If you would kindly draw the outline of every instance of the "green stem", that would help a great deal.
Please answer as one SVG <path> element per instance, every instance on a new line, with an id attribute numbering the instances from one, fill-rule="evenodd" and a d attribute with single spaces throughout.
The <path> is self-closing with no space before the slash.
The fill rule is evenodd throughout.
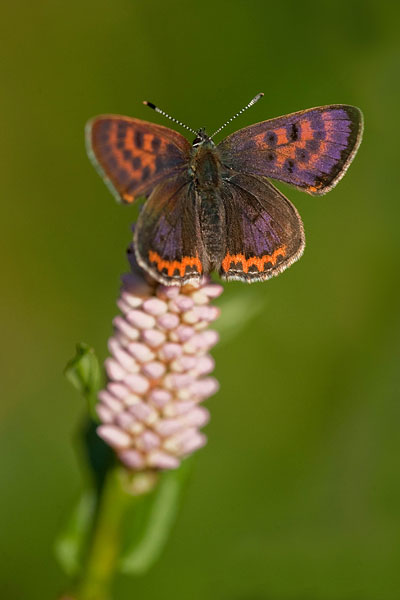
<path id="1" fill-rule="evenodd" d="M 73 597 L 77 600 L 110 600 L 110 590 L 119 559 L 123 520 L 127 510 L 135 503 L 140 495 L 149 491 L 156 484 L 153 474 L 140 473 L 128 479 L 126 471 L 120 467 L 114 467 L 107 475 L 101 497 L 85 567 L 79 583 L 78 588 Z"/>

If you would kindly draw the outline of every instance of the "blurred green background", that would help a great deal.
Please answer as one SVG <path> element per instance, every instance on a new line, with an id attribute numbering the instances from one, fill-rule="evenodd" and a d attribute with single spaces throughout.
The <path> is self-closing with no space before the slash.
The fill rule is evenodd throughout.
<path id="1" fill-rule="evenodd" d="M 116 599 L 246 600 L 398 600 L 400 593 L 399 281 L 400 255 L 398 179 L 398 113 L 400 102 L 399 10 L 395 3 L 340 0 L 334 3 L 241 1 L 195 3 L 73 0 L 65 2 L 23 0 L 3 6 L 1 30 L 2 196 L 2 354 L 0 542 L 0 597 L 6 599 L 54 599 L 67 583 L 53 556 L 53 540 L 83 484 L 76 445 L 85 406 L 61 375 L 65 362 L 73 355 L 75 342 L 82 339 L 94 346 L 102 359 L 106 356 L 120 274 L 127 268 L 125 254 L 136 209 L 117 205 L 85 156 L 83 129 L 87 118 L 102 112 L 121 113 L 169 125 L 140 103 L 146 98 L 195 128 L 205 125 L 211 132 L 261 90 L 266 97 L 227 129 L 225 134 L 251 123 L 317 105 L 342 102 L 358 105 L 364 112 L 367 129 L 358 155 L 344 180 L 325 198 L 313 198 L 281 185 L 304 219 L 307 241 L 305 256 L 276 280 L 244 288 L 240 283 L 226 285 L 224 301 L 240 296 L 243 305 L 231 325 L 234 332 L 250 306 L 262 301 L 262 311 L 214 351 L 222 391 L 208 402 L 212 415 L 208 446 L 201 451 L 179 519 L 162 559 L 148 575 L 135 580 L 122 576 L 116 581 Z"/>

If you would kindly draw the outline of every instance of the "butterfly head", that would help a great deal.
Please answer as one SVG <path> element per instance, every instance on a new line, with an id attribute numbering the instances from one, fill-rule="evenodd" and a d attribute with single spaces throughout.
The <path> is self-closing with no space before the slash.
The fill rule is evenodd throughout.
<path id="1" fill-rule="evenodd" d="M 206 133 L 204 128 L 200 128 L 197 132 L 196 138 L 194 140 L 192 144 L 193 148 L 195 148 L 201 146 L 212 147 L 210 148 L 215 147 L 214 143 L 211 139 Z"/>

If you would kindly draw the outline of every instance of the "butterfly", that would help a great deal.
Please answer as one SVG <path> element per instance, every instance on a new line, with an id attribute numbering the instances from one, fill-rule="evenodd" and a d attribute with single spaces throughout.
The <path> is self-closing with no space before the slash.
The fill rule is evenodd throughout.
<path id="1" fill-rule="evenodd" d="M 258 95 L 210 137 L 204 129 L 194 130 L 173 118 L 151 103 L 146 104 L 196 135 L 193 144 L 175 130 L 138 119 L 115 115 L 100 115 L 88 122 L 86 129 L 88 155 L 118 200 L 130 204 L 141 195 L 147 198 L 135 228 L 134 247 L 137 261 L 154 279 L 166 285 L 198 284 L 203 276 L 217 269 L 222 279 L 253 282 L 266 280 L 282 272 L 302 255 L 305 244 L 303 225 L 296 208 L 267 178 L 284 182 L 312 195 L 323 195 L 332 189 L 344 175 L 355 155 L 361 141 L 363 125 L 362 112 L 354 106 L 339 104 L 317 107 L 250 125 L 233 133 L 216 145 L 212 138 L 228 123 L 261 98 L 263 94 Z"/>

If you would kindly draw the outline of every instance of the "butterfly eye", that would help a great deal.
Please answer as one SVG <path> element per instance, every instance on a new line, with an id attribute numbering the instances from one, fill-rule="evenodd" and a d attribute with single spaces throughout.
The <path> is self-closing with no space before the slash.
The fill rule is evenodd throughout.
<path id="1" fill-rule="evenodd" d="M 196 146 L 201 144 L 203 141 L 203 139 L 199 136 L 197 136 L 194 140 L 192 144 L 192 146 Z"/>

